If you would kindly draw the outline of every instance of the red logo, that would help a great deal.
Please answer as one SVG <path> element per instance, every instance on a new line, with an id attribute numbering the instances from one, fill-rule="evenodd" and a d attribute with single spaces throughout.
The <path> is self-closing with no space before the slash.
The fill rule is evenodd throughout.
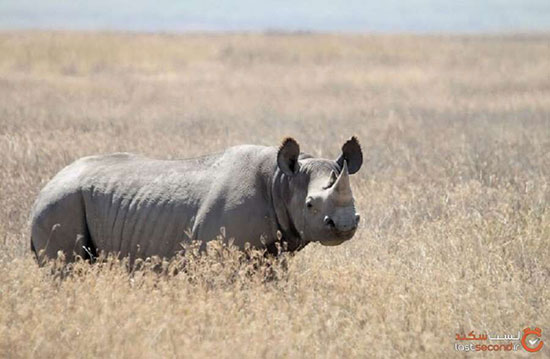
<path id="1" fill-rule="evenodd" d="M 524 333 L 521 342 L 524 349 L 530 352 L 538 352 L 542 347 L 544 343 L 541 339 L 541 334 L 542 330 L 539 328 L 532 329 L 528 327 L 524 329 Z"/>

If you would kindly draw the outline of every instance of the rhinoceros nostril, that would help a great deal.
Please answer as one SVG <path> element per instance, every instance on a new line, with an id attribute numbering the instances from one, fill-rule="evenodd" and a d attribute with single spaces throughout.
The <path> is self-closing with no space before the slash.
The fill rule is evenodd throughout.
<path id="1" fill-rule="evenodd" d="M 324 223 L 328 226 L 333 228 L 335 227 L 335 223 L 334 222 L 329 216 L 325 216 L 324 219 Z"/>
<path id="2" fill-rule="evenodd" d="M 357 226 L 360 221 L 361 217 L 359 213 L 358 212 L 355 216 L 355 221 Z"/>

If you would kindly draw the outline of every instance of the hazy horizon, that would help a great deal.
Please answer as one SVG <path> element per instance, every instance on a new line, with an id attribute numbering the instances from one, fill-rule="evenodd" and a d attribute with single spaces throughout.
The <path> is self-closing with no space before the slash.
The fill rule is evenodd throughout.
<path id="1" fill-rule="evenodd" d="M 81 0 L 69 3 L 59 0 L 30 1 L 26 0 L 16 1 L 8 0 L 0 3 L 0 29 L 120 30 L 139 31 L 248 31 L 374 32 L 391 33 L 401 32 L 424 33 L 436 32 L 451 33 L 492 32 L 550 32 L 550 1 L 540 0 L 517 1 L 513 0 L 487 1 L 482 3 L 472 0 L 452 3 L 434 0 L 416 0 L 405 2 L 391 0 L 383 2 L 348 0 L 337 4 L 326 1 L 313 2 L 308 0 L 255 2 L 250 0 L 216 3 L 212 1 L 189 1 L 182 3 L 172 0 L 160 0 L 152 4 L 143 0 L 130 1 L 126 0 L 111 1 L 101 0 L 90 3 Z"/>

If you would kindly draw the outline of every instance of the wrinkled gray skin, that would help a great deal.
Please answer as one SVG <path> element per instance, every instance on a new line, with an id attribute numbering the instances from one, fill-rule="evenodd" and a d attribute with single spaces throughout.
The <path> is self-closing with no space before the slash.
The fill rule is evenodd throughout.
<path id="1" fill-rule="evenodd" d="M 40 263 L 57 256 L 61 250 L 69 263 L 77 256 L 92 260 L 99 252 L 116 253 L 123 257 L 130 256 L 130 261 L 155 255 L 169 258 L 182 249 L 182 243 L 197 240 L 205 243 L 217 237 L 224 226 L 226 238 L 234 238 L 234 245 L 244 249 L 246 241 L 252 246 L 276 254 L 280 248 L 292 251 L 302 249 L 308 242 L 317 241 L 327 245 L 335 245 L 352 238 L 360 218 L 355 209 L 348 174 L 357 172 L 362 165 L 362 154 L 357 139 L 351 138 L 342 148 L 342 153 L 336 161 L 314 158 L 301 152 L 295 140 L 287 138 L 279 148 L 247 145 L 232 147 L 220 154 L 185 160 L 159 160 L 123 153 L 81 158 L 63 169 L 42 189 L 34 205 L 31 216 L 31 246 Z"/>

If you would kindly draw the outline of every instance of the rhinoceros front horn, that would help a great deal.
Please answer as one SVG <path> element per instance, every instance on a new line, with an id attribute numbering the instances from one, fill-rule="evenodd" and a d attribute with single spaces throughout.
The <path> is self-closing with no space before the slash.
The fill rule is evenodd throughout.
<path id="1" fill-rule="evenodd" d="M 341 201 L 346 201 L 352 199 L 352 194 L 350 185 L 349 174 L 346 160 L 344 160 L 343 168 L 341 172 L 333 186 L 333 191 L 337 198 Z"/>

